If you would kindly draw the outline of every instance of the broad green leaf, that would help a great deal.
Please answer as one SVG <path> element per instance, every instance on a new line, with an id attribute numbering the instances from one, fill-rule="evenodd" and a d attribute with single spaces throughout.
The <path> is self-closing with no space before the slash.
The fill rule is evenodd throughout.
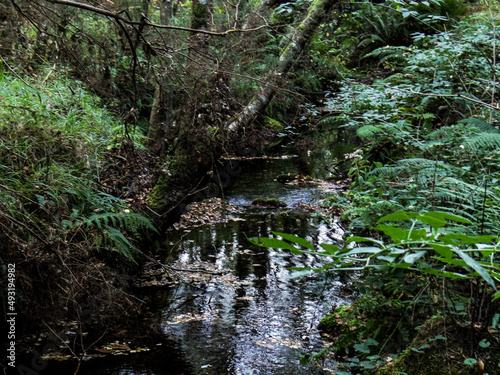
<path id="1" fill-rule="evenodd" d="M 325 251 L 325 253 L 330 255 L 333 254 L 337 253 L 339 251 L 339 247 L 337 245 L 329 244 L 320 244 L 321 248 L 323 248 Z"/>
<path id="2" fill-rule="evenodd" d="M 351 238 L 350 236 L 346 242 L 346 245 L 352 242 L 360 243 L 367 242 L 371 242 L 381 245 L 379 246 L 383 246 L 383 242 L 379 240 L 377 240 L 373 238 L 367 237 L 351 236 Z"/>
<path id="3" fill-rule="evenodd" d="M 430 243 L 429 246 L 433 249 L 439 254 L 443 256 L 447 259 L 451 259 L 453 255 L 453 253 L 450 247 L 448 246 L 435 243 Z"/>
<path id="4" fill-rule="evenodd" d="M 378 346 L 379 344 L 379 342 L 372 338 L 368 338 L 364 343 L 365 345 L 370 346 Z"/>
<path id="5" fill-rule="evenodd" d="M 496 329 L 498 326 L 498 324 L 500 320 L 500 314 L 498 313 L 497 313 L 493 316 L 492 321 L 492 325 L 493 329 Z"/>
<path id="6" fill-rule="evenodd" d="M 259 238 L 254 238 L 249 241 L 259 246 L 280 249 L 285 249 L 290 250 L 293 254 L 297 255 L 302 254 L 302 251 L 296 248 L 290 244 L 282 240 L 281 240 L 274 238 L 263 237 Z"/>
<path id="7" fill-rule="evenodd" d="M 291 234 L 276 232 L 273 231 L 272 233 L 285 239 L 286 240 L 296 243 L 302 246 L 311 250 L 314 250 L 314 246 L 308 241 L 305 239 Z"/>
<path id="8" fill-rule="evenodd" d="M 444 212 L 440 212 L 430 211 L 422 215 L 429 217 L 434 217 L 440 219 L 446 219 L 451 220 L 457 222 L 468 224 L 472 223 L 467 219 L 463 217 L 456 215 Z"/>
<path id="9" fill-rule="evenodd" d="M 416 216 L 412 213 L 408 213 L 404 211 L 400 210 L 397 211 L 391 214 L 384 216 L 377 221 L 377 223 L 384 222 L 393 222 L 409 220 Z"/>
<path id="10" fill-rule="evenodd" d="M 470 278 L 466 275 L 461 274 L 453 272 L 443 272 L 433 268 L 429 268 L 425 269 L 421 269 L 420 271 L 426 273 L 438 276 L 443 277 L 454 279 L 466 279 Z"/>
<path id="11" fill-rule="evenodd" d="M 486 281 L 496 290 L 497 290 L 495 283 L 491 277 L 488 273 L 485 268 L 484 268 L 476 261 L 463 251 L 456 249 L 455 252 L 472 268 Z"/>
<path id="12" fill-rule="evenodd" d="M 341 257 L 345 257 L 357 254 L 376 254 L 382 251 L 384 251 L 383 250 L 377 247 L 356 247 L 344 253 L 341 253 L 335 256 Z"/>
<path id="13" fill-rule="evenodd" d="M 442 227 L 446 225 L 446 221 L 443 219 L 436 217 L 422 215 L 417 218 L 423 223 L 431 226 L 435 231 Z"/>
<path id="14" fill-rule="evenodd" d="M 362 365 L 364 369 L 373 369 L 377 367 L 376 364 L 370 361 L 362 361 L 361 360 L 360 365 Z"/>
<path id="15" fill-rule="evenodd" d="M 35 194 L 36 197 L 39 205 L 42 206 L 44 206 L 46 202 L 44 197 L 41 195 Z"/>
<path id="16" fill-rule="evenodd" d="M 409 231 L 401 228 L 396 227 L 383 224 L 380 224 L 375 228 L 385 233 L 386 235 L 390 236 L 393 242 L 397 244 L 402 243 L 400 242 L 408 238 L 408 235 Z"/>
<path id="17" fill-rule="evenodd" d="M 427 239 L 427 232 L 423 227 L 422 229 L 416 230 L 412 230 L 409 234 L 409 239 L 414 240 L 412 241 L 425 240 Z"/>
<path id="18" fill-rule="evenodd" d="M 355 344 L 354 347 L 355 350 L 362 353 L 370 353 L 370 351 L 369 347 L 362 343 L 363 344 Z"/>
<path id="19" fill-rule="evenodd" d="M 491 346 L 491 343 L 485 339 L 483 339 L 478 343 L 480 347 L 485 348 L 487 348 Z"/>
<path id="20" fill-rule="evenodd" d="M 499 242 L 499 238 L 495 236 L 489 236 L 485 235 L 479 236 L 470 236 L 460 233 L 449 233 L 451 234 L 446 234 L 439 237 L 439 241 L 452 245 L 467 244 L 493 243 Z"/>
<path id="21" fill-rule="evenodd" d="M 418 260 L 424 256 L 427 252 L 428 251 L 422 250 L 424 251 L 419 251 L 414 253 L 410 253 L 404 256 L 403 261 L 410 264 L 413 264 Z"/>
<path id="22" fill-rule="evenodd" d="M 389 256 L 382 255 L 375 257 L 380 260 L 384 261 L 388 263 L 393 263 L 395 259 L 396 258 Z"/>
<path id="23" fill-rule="evenodd" d="M 477 363 L 477 360 L 473 358 L 468 358 L 464 360 L 464 364 L 465 364 L 472 367 L 474 365 Z"/>

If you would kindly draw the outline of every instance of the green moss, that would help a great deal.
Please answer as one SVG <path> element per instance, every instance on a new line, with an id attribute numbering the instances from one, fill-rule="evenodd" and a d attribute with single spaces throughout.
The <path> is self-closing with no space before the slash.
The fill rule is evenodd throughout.
<path id="1" fill-rule="evenodd" d="M 167 201 L 167 196 L 165 192 L 167 191 L 168 180 L 167 176 L 163 176 L 159 178 L 157 183 L 149 195 L 147 199 L 148 201 L 148 205 L 153 209 L 160 209 L 166 205 Z"/>

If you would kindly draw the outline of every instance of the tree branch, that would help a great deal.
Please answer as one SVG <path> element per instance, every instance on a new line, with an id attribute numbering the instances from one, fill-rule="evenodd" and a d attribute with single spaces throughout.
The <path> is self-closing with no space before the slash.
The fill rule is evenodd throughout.
<path id="1" fill-rule="evenodd" d="M 255 31 L 265 28 L 270 27 L 269 25 L 263 25 L 250 29 L 232 29 L 221 32 L 214 32 L 205 30 L 176 26 L 158 24 L 150 21 L 145 17 L 144 15 L 140 21 L 135 21 L 124 18 L 119 13 L 110 11 L 102 8 L 97 7 L 87 4 L 70 0 L 44 0 L 50 3 L 68 6 L 78 8 L 108 17 L 132 26 L 148 26 L 156 28 L 190 32 L 195 33 L 205 34 L 213 36 L 225 36 L 232 33 L 239 33 Z"/>

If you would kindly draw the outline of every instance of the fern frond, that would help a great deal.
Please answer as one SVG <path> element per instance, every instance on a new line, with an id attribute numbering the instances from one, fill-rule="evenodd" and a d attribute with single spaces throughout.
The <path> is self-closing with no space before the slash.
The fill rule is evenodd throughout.
<path id="1" fill-rule="evenodd" d="M 475 150 L 480 149 L 500 149 L 500 133 L 480 133 L 469 139 L 467 143 Z"/>
<path id="2" fill-rule="evenodd" d="M 391 46 L 387 46 L 378 48 L 368 53 L 362 57 L 363 59 L 370 57 L 379 58 L 381 63 L 391 60 L 396 60 L 401 61 L 405 59 L 407 54 L 412 51 L 408 47 L 400 46 Z"/>
<path id="3" fill-rule="evenodd" d="M 318 122 L 318 126 L 333 126 L 338 124 L 344 121 L 345 120 L 343 116 L 330 116 L 332 117 L 327 117 L 323 119 Z"/>
<path id="4" fill-rule="evenodd" d="M 399 176 L 403 175 L 408 176 L 414 175 L 418 179 L 428 180 L 430 178 L 439 178 L 444 177 L 451 172 L 453 168 L 448 164 L 441 161 L 437 161 L 423 158 L 410 158 L 408 159 L 403 159 L 399 160 L 393 165 L 388 165 L 377 168 L 370 172 L 370 174 L 379 174 L 387 176 Z"/>
<path id="5" fill-rule="evenodd" d="M 112 249 L 117 251 L 128 260 L 134 261 L 133 256 L 131 251 L 135 250 L 135 248 L 121 232 L 115 228 L 109 228 L 104 231 L 105 238 L 105 242 L 109 243 Z"/>
<path id="6" fill-rule="evenodd" d="M 380 126 L 372 125 L 366 125 L 361 127 L 356 130 L 356 133 L 358 137 L 363 138 L 372 136 L 376 134 L 382 133 L 384 132 L 384 128 Z"/>
<path id="7" fill-rule="evenodd" d="M 83 220 L 82 224 L 86 224 L 88 227 L 92 226 L 96 226 L 100 229 L 108 229 L 111 227 L 119 227 L 125 230 L 133 233 L 138 231 L 138 229 L 148 229 L 153 231 L 157 231 L 150 220 L 140 214 L 134 213 L 117 213 L 108 212 L 104 213 L 91 215 L 88 219 Z"/>
<path id="8" fill-rule="evenodd" d="M 500 131 L 489 122 L 481 118 L 475 117 L 470 117 L 472 118 L 468 118 L 460 120 L 460 122 L 475 128 L 481 132 L 488 133 L 500 133 Z"/>

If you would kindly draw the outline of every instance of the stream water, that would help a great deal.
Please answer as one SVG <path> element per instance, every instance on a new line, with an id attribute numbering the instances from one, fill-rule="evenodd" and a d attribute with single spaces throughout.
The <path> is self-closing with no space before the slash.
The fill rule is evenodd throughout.
<path id="1" fill-rule="evenodd" d="M 157 347 L 149 353 L 141 353 L 83 365 L 78 374 L 147 375 L 192 374 L 198 375 L 303 374 L 327 374 L 333 365 L 328 363 L 301 365 L 303 354 L 320 351 L 326 345 L 316 328 L 321 317 L 335 305 L 347 303 L 339 294 L 343 283 L 339 278 L 319 273 L 293 279 L 290 267 L 318 267 L 321 260 L 311 255 L 296 256 L 285 250 L 261 248 L 249 242 L 249 238 L 259 236 L 272 236 L 271 231 L 292 233 L 307 239 L 313 243 L 334 243 L 342 241 L 343 231 L 334 221 L 326 222 L 298 208 L 298 203 L 315 204 L 322 198 L 334 194 L 314 186 L 290 186 L 276 182 L 275 177 L 283 173 L 308 174 L 307 165 L 297 158 L 281 160 L 259 160 L 240 162 L 241 172 L 234 183 L 225 190 L 224 200 L 242 209 L 228 222 L 169 232 L 164 244 L 176 254 L 178 267 L 188 268 L 204 266 L 222 275 L 186 276 L 193 278 L 189 284 L 182 282 L 155 290 L 151 301 L 160 314 L 162 332 L 172 344 L 168 347 Z M 268 209 L 251 206 L 252 199 L 263 196 L 267 198 L 277 198 L 287 203 L 288 208 Z"/>

